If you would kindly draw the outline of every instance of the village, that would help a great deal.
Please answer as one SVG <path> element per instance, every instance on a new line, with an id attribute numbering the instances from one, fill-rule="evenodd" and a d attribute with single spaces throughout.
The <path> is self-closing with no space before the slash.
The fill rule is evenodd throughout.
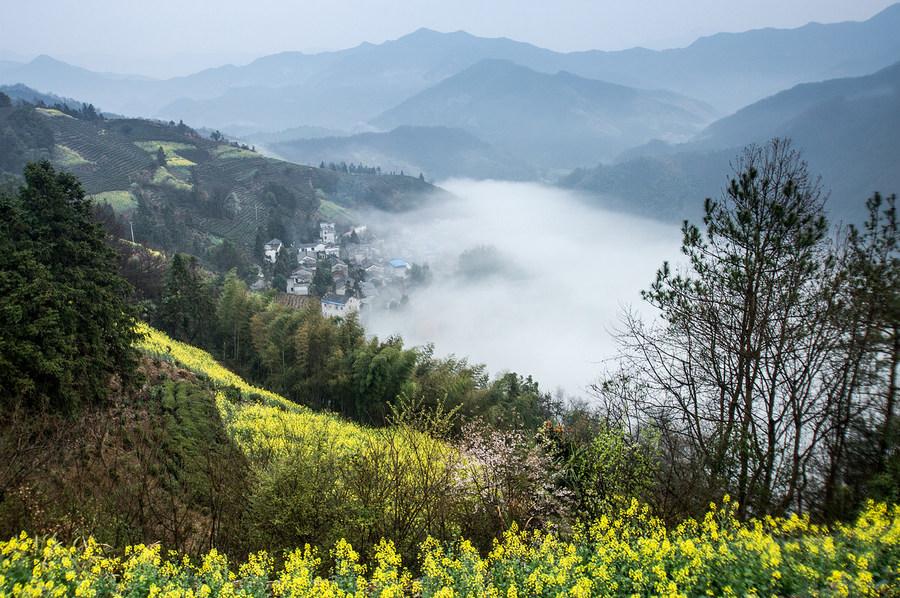
<path id="1" fill-rule="evenodd" d="M 287 245 L 277 237 L 264 244 L 262 258 L 265 268 L 259 268 L 258 278 L 250 288 L 255 291 L 264 291 L 272 287 L 279 292 L 280 303 L 301 308 L 318 297 L 323 317 L 342 317 L 382 309 L 397 309 L 406 304 L 411 274 L 416 268 L 404 259 L 387 254 L 384 241 L 371 232 L 366 225 L 349 226 L 339 233 L 335 223 L 323 222 L 319 226 L 319 237 L 315 242 Z M 291 264 L 290 273 L 279 280 L 276 265 Z M 270 277 L 266 276 L 267 271 L 274 274 Z"/>

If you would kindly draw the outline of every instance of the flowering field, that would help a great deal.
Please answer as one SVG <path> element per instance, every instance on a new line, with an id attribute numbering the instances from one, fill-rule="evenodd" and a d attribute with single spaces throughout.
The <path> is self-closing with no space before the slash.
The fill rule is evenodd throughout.
<path id="1" fill-rule="evenodd" d="M 198 563 L 173 553 L 164 555 L 159 545 L 130 547 L 123 556 L 112 556 L 92 539 L 67 547 L 51 539 L 37 540 L 23 534 L 0 544 L 0 595 L 45 596 L 408 596 L 698 596 L 896 596 L 900 590 L 900 507 L 870 503 L 854 524 L 827 529 L 798 516 L 739 523 L 733 518 L 734 506 L 726 500 L 722 507 L 713 506 L 702 521 L 689 520 L 670 531 L 636 503 L 613 519 L 601 518 L 566 542 L 552 533 L 508 531 L 484 558 L 464 539 L 449 547 L 429 539 L 420 548 L 421 575 L 415 578 L 404 566 L 390 541 L 381 541 L 368 565 L 361 564 L 359 555 L 343 540 L 330 552 L 336 565 L 323 573 L 319 553 L 309 546 L 289 552 L 277 569 L 268 553 L 255 553 L 243 564 L 230 564 L 224 555 L 212 550 Z"/>
<path id="2" fill-rule="evenodd" d="M 276 457 L 285 455 L 294 443 L 301 442 L 310 434 L 319 439 L 325 434 L 334 448 L 351 448 L 372 431 L 331 415 L 316 413 L 305 407 L 292 402 L 271 391 L 251 385 L 239 376 L 221 365 L 208 352 L 172 339 L 163 333 L 145 324 L 139 324 L 138 331 L 144 336 L 138 343 L 139 349 L 154 357 L 174 362 L 187 369 L 206 377 L 221 391 L 228 388 L 237 389 L 242 399 L 237 402 L 228 399 L 225 392 L 217 392 L 216 402 L 228 431 L 248 457 Z"/>

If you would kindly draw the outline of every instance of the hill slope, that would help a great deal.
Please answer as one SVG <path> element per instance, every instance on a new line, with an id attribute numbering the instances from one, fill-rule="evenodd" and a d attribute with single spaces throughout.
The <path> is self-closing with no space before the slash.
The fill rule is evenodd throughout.
<path id="1" fill-rule="evenodd" d="M 404 102 L 373 120 L 373 124 L 387 129 L 401 125 L 457 127 L 478 135 L 501 149 L 544 168 L 561 168 L 610 158 L 626 148 L 653 138 L 683 139 L 699 130 L 712 116 L 712 110 L 701 102 L 667 92 L 639 90 L 595 80 L 585 79 L 565 72 L 549 75 L 507 61 L 485 60 Z"/>
<path id="2" fill-rule="evenodd" d="M 746 144 L 764 142 L 773 136 L 790 137 L 803 152 L 812 172 L 822 176 L 825 187 L 831 190 L 830 211 L 835 218 L 857 220 L 864 215 L 864 200 L 875 190 L 890 194 L 900 190 L 900 62 L 869 76 L 839 79 L 798 86 L 765 99 L 711 125 L 689 143 L 672 146 L 656 144 L 643 148 L 643 155 L 636 151 L 619 163 L 576 172 L 563 180 L 563 185 L 619 197 L 615 200 L 606 200 L 617 206 L 650 214 L 661 214 L 676 218 L 696 212 L 703 197 L 716 194 L 725 182 L 729 161 Z"/>
<path id="3" fill-rule="evenodd" d="M 352 175 L 270 159 L 245 148 L 204 138 L 187 126 L 138 119 L 82 120 L 54 110 L 25 106 L 0 109 L 0 171 L 18 175 L 27 160 L 47 159 L 80 178 L 87 192 L 129 213 L 137 240 L 164 248 L 203 255 L 203 251 L 225 238 L 252 250 L 258 230 L 275 218 L 297 240 L 316 235 L 319 203 L 325 199 L 346 208 L 365 207 L 398 211 L 418 205 L 437 189 L 414 177 L 398 176 Z M 286 190 L 277 201 L 268 191 Z M 160 164 L 156 155 L 162 147 L 166 164 Z"/>
<path id="4" fill-rule="evenodd" d="M 344 137 L 329 137 L 284 141 L 270 145 L 271 149 L 287 159 L 297 162 L 315 164 L 321 162 L 349 162 L 377 165 L 383 170 L 413 174 L 421 172 L 429 179 L 436 180 L 454 177 L 493 178 L 523 180 L 535 177 L 534 169 L 506 153 L 499 151 L 466 131 L 444 127 L 419 127 L 403 126 L 384 133 L 365 133 Z"/>

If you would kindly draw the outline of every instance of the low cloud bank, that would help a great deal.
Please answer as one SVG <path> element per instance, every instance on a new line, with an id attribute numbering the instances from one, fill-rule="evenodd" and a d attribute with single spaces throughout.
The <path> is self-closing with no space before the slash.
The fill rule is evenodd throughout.
<path id="1" fill-rule="evenodd" d="M 372 222 L 381 237 L 388 239 L 392 255 L 412 262 L 428 264 L 434 276 L 430 285 L 410 292 L 408 305 L 398 311 L 373 311 L 366 321 L 367 330 L 382 337 L 399 333 L 411 345 L 434 344 L 437 355 L 455 354 L 486 365 L 492 373 L 508 370 L 535 376 L 545 390 L 561 389 L 578 396 L 603 370 L 604 362 L 615 355 L 614 330 L 623 306 L 644 310 L 639 291 L 648 287 L 663 260 L 677 260 L 680 235 L 678 227 L 596 209 L 571 192 L 535 184 L 492 181 L 449 180 L 440 184 L 460 199 L 410 214 Z"/>

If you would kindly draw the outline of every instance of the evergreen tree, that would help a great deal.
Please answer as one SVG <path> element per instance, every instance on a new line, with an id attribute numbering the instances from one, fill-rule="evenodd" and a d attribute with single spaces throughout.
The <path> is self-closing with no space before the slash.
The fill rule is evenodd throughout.
<path id="1" fill-rule="evenodd" d="M 156 154 L 156 160 L 159 167 L 165 167 L 167 163 L 165 153 L 162 147 L 159 147 Z"/>
<path id="2" fill-rule="evenodd" d="M 116 374 L 126 383 L 132 381 L 136 355 L 132 345 L 136 338 L 133 309 L 125 303 L 129 293 L 128 284 L 116 273 L 116 254 L 107 246 L 104 233 L 92 219 L 92 206 L 74 175 L 56 172 L 47 161 L 26 166 L 25 184 L 16 196 L 0 197 L 0 398 L 4 407 L 23 406 L 34 409 L 48 408 L 69 412 L 82 404 L 96 402 L 106 396 L 110 378 Z"/>
<path id="3" fill-rule="evenodd" d="M 211 294 L 203 277 L 196 257 L 176 254 L 173 259 L 167 275 L 164 293 L 159 310 L 158 316 L 161 327 L 174 337 L 193 344 L 207 335 L 213 322 L 213 308 Z"/>
<path id="4" fill-rule="evenodd" d="M 327 259 L 318 259 L 316 269 L 310 289 L 313 294 L 321 297 L 332 290 L 334 282 L 330 264 Z"/>

